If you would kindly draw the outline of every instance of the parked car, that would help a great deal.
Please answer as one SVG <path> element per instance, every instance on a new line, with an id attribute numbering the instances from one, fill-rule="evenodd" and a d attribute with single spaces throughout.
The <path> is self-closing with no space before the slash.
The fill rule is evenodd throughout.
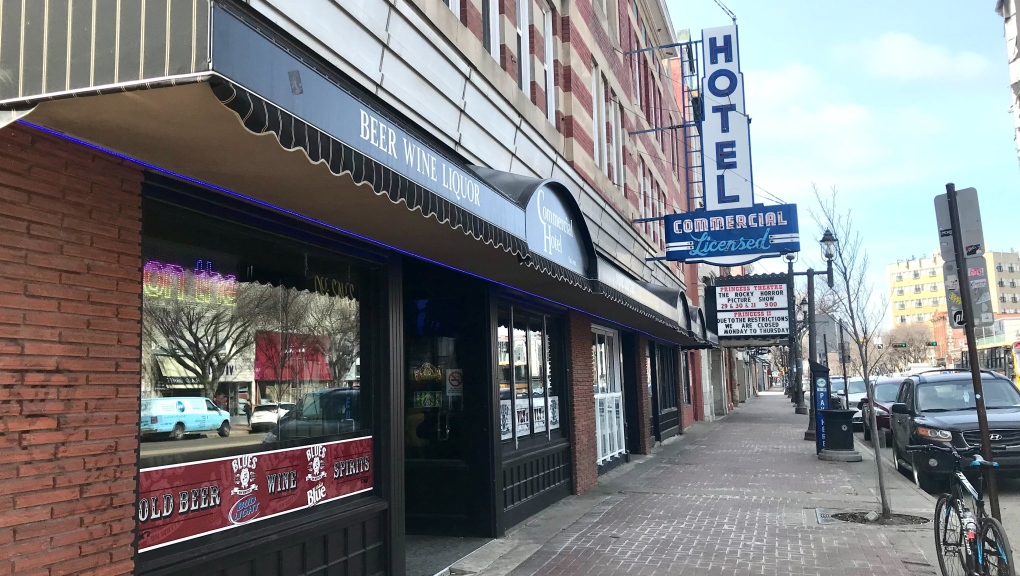
<path id="1" fill-rule="evenodd" d="M 895 402 L 891 407 L 894 457 L 897 467 L 909 469 L 918 485 L 926 489 L 934 488 L 953 468 L 950 458 L 939 453 L 909 453 L 905 450 L 908 445 L 951 443 L 961 452 L 973 452 L 980 449 L 981 441 L 977 418 L 972 377 L 969 371 L 948 372 L 914 375 L 902 381 Z M 1002 375 L 983 372 L 982 380 L 994 459 L 1003 473 L 1016 473 L 1020 468 L 1020 392 Z"/>
<path id="2" fill-rule="evenodd" d="M 263 442 L 270 443 L 294 439 L 330 436 L 351 432 L 359 428 L 360 412 L 360 389 L 325 389 L 309 392 L 299 400 L 293 408 L 280 417 L 278 423 L 266 435 Z"/>
<path id="3" fill-rule="evenodd" d="M 886 444 L 891 444 L 891 427 L 890 422 L 891 406 L 895 402 L 902 379 L 896 379 L 882 378 L 874 384 L 876 422 L 879 433 L 885 436 Z M 857 408 L 861 413 L 865 440 L 871 441 L 870 416 L 870 407 L 866 396 L 859 401 Z"/>
<path id="4" fill-rule="evenodd" d="M 216 431 L 222 438 L 230 435 L 230 414 L 219 408 L 210 399 L 199 397 L 171 397 L 142 399 L 141 412 L 140 433 L 143 438 L 159 435 L 165 435 L 175 440 L 181 440 L 188 434 Z"/>
<path id="5" fill-rule="evenodd" d="M 249 428 L 251 433 L 252 432 L 272 429 L 286 413 L 295 407 L 296 403 L 263 403 L 255 407 L 252 413 Z"/>
<path id="6" fill-rule="evenodd" d="M 864 379 L 860 377 L 851 377 L 844 386 L 843 378 L 833 378 L 831 382 L 832 393 L 837 397 L 842 405 L 848 409 L 854 409 L 858 407 L 861 399 L 867 397 L 867 388 Z M 862 414 L 859 408 L 852 418 L 855 431 L 860 430 L 864 428 L 863 423 Z M 845 397 L 847 392 L 849 392 L 849 396 Z"/>

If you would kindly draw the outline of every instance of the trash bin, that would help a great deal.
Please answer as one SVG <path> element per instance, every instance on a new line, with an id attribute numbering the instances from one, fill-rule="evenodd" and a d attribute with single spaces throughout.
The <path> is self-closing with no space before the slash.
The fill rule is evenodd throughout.
<path id="1" fill-rule="evenodd" d="M 824 450 L 845 450 L 850 451 L 854 450 L 853 424 L 852 419 L 857 410 L 828 409 L 820 411 L 823 415 L 823 423 L 825 434 Z"/>

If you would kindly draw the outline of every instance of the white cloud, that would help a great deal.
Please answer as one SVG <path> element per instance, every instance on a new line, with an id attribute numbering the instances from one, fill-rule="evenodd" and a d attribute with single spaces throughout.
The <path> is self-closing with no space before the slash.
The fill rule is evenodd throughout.
<path id="1" fill-rule="evenodd" d="M 835 50 L 837 57 L 844 62 L 859 62 L 868 74 L 876 78 L 906 81 L 915 80 L 951 80 L 974 79 L 982 76 L 992 68 L 990 62 L 981 55 L 969 51 L 951 52 L 944 46 L 926 43 L 909 34 L 901 32 L 889 32 L 876 39 L 870 39 L 857 43 L 838 46 Z"/>

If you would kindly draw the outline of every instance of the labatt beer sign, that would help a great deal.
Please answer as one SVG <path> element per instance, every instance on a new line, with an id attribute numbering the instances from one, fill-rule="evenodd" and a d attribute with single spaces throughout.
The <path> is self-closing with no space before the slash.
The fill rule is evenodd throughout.
<path id="1" fill-rule="evenodd" d="M 139 551 L 148 550 L 277 516 L 371 490 L 373 485 L 372 437 L 354 439 L 141 470 L 140 493 L 136 511 L 141 536 Z"/>

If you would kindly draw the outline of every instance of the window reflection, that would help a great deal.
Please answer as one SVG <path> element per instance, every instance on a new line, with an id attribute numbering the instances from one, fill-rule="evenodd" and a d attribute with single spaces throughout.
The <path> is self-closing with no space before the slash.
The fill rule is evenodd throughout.
<path id="1" fill-rule="evenodd" d="M 144 238 L 142 334 L 142 466 L 184 462 L 304 443 L 309 439 L 339 435 L 368 428 L 367 413 L 361 414 L 361 303 L 358 298 L 363 270 L 333 255 L 319 255 L 297 247 L 289 248 L 272 239 L 248 236 L 237 230 L 204 230 L 190 222 L 174 228 L 157 224 L 149 228 L 164 235 Z"/>

